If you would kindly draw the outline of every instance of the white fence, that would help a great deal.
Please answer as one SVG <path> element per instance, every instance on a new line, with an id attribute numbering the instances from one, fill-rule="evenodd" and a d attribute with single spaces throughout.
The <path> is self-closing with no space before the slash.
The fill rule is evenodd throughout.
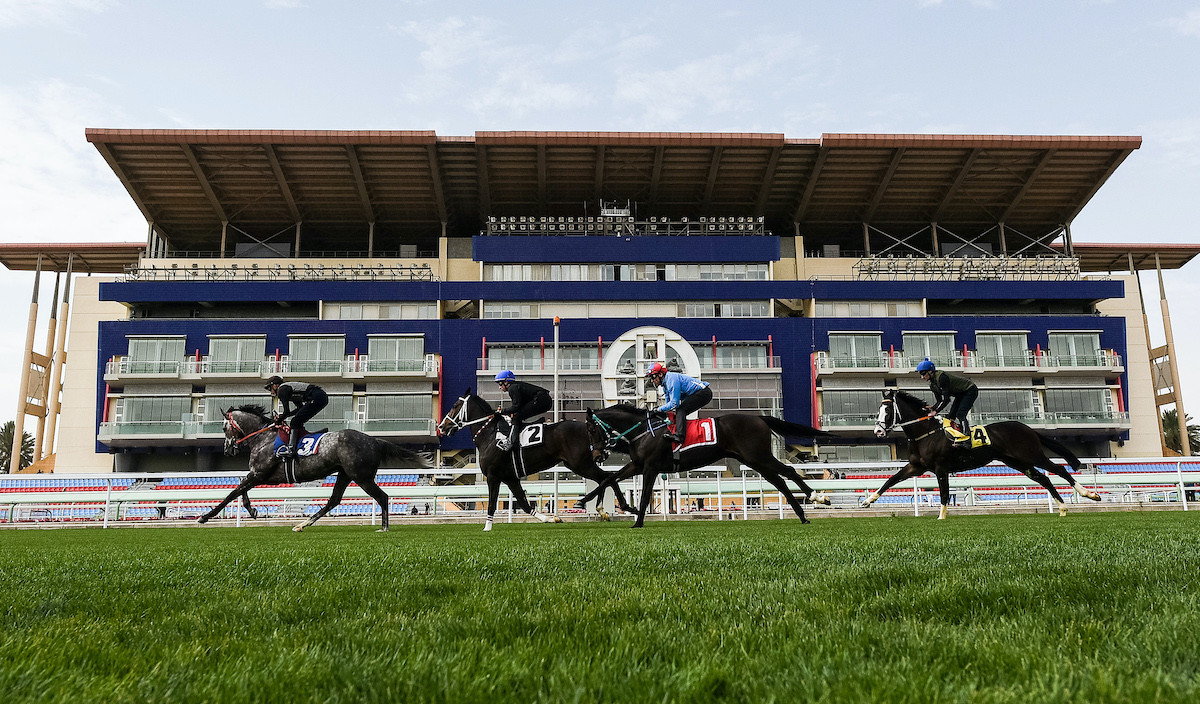
<path id="1" fill-rule="evenodd" d="M 0 475 L 0 524 L 17 525 L 82 523 L 107 526 L 129 522 L 192 519 L 209 510 L 235 487 L 244 472 L 217 473 Z M 668 476 L 656 482 L 651 511 L 663 515 L 710 515 L 716 518 L 793 515 L 773 486 L 748 469 L 733 476 L 721 465 Z M 1102 505 L 1125 506 L 1156 504 L 1187 510 L 1200 486 L 1200 459 L 1149 458 L 1085 461 L 1085 469 L 1073 476 L 1081 485 L 1101 493 Z M 936 478 L 927 474 L 894 487 L 870 509 L 857 509 L 861 498 L 878 488 L 903 462 L 794 465 L 816 491 L 829 493 L 833 508 L 811 506 L 818 516 L 823 510 L 874 516 L 881 511 L 936 511 L 939 503 Z M 397 517 L 415 515 L 477 520 L 486 509 L 487 487 L 475 468 L 448 472 L 447 468 L 419 470 L 380 470 L 380 484 L 391 498 L 389 512 Z M 1047 491 L 1027 478 L 999 464 L 950 477 L 953 504 L 960 507 L 1053 507 Z M 319 481 L 301 485 L 254 488 L 250 497 L 261 516 L 297 518 L 313 514 L 328 498 L 333 484 Z M 555 478 L 523 482 L 530 500 L 551 512 L 580 513 L 569 507 L 593 486 L 559 468 L 548 473 Z M 331 517 L 352 517 L 373 523 L 378 520 L 379 506 L 354 484 L 345 493 L 343 504 Z M 225 509 L 220 516 L 242 525 L 247 516 L 239 500 Z M 623 481 L 621 487 L 630 501 L 636 501 L 641 479 Z M 1060 478 L 1050 477 L 1067 502 L 1080 502 Z M 500 500 L 511 521 L 512 511 L 508 488 L 501 488 Z M 451 477 L 475 479 L 477 483 L 436 484 Z M 825 473 L 838 478 L 817 478 Z"/>

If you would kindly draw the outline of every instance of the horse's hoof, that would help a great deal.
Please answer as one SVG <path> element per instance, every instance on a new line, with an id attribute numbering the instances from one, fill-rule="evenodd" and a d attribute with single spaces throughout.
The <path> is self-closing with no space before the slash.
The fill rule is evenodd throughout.
<path id="1" fill-rule="evenodd" d="M 598 513 L 600 520 L 603 521 L 608 522 L 612 520 L 610 514 L 602 510 L 601 509 Z"/>
<path id="2" fill-rule="evenodd" d="M 489 522 L 487 523 L 486 523 L 484 528 L 484 532 L 488 532 L 492 531 L 493 527 L 493 523 Z"/>
<path id="3" fill-rule="evenodd" d="M 202 525 L 203 525 L 207 523 L 208 519 L 204 517 L 201 517 L 197 519 L 197 524 Z"/>
<path id="4" fill-rule="evenodd" d="M 561 517 L 560 517 L 556 515 L 553 519 L 553 523 L 557 523 L 560 524 L 564 522 Z"/>
<path id="5" fill-rule="evenodd" d="M 1068 511 L 1067 507 L 1065 503 L 1059 505 L 1059 513 L 1060 517 L 1064 517 L 1067 515 Z"/>
<path id="6" fill-rule="evenodd" d="M 259 516 L 258 512 L 256 510 L 254 511 L 249 512 L 249 517 L 253 520 L 257 520 Z"/>
<path id="7" fill-rule="evenodd" d="M 814 504 L 825 505 L 831 505 L 831 500 L 826 492 L 817 492 L 810 498 L 810 502 Z"/>
<path id="8" fill-rule="evenodd" d="M 302 524 L 293 527 L 292 530 L 294 532 L 303 532 L 305 526 Z"/>
<path id="9" fill-rule="evenodd" d="M 1098 502 L 1101 501 L 1101 496 L 1096 492 L 1090 490 L 1083 494 L 1085 498 Z"/>
<path id="10" fill-rule="evenodd" d="M 389 532 L 389 528 L 380 528 L 375 531 L 375 532 L 380 533 Z"/>
<path id="11" fill-rule="evenodd" d="M 800 520 L 802 525 L 810 524 L 811 520 L 802 517 Z"/>

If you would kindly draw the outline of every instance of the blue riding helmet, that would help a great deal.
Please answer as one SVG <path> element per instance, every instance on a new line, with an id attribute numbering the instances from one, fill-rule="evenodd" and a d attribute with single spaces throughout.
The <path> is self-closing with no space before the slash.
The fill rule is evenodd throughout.
<path id="1" fill-rule="evenodd" d="M 927 358 L 921 362 L 917 365 L 916 370 L 919 373 L 930 372 L 935 371 L 935 364 Z"/>
<path id="2" fill-rule="evenodd" d="M 505 381 L 510 381 L 510 382 L 515 380 L 515 375 L 509 370 L 503 370 L 497 374 L 495 378 L 495 382 L 498 383 Z"/>

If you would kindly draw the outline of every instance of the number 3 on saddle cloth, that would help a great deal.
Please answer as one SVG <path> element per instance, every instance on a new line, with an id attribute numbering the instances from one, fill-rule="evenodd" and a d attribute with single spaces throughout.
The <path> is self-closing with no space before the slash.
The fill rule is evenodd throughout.
<path id="1" fill-rule="evenodd" d="M 322 430 L 311 434 L 307 434 L 301 438 L 297 446 L 297 457 L 305 457 L 317 454 L 319 450 L 319 444 L 326 434 L 326 430 Z M 286 426 L 280 428 L 273 446 L 273 451 L 277 456 L 286 450 L 290 431 Z"/>
<path id="2" fill-rule="evenodd" d="M 682 445 L 678 443 L 672 443 L 672 449 L 676 452 L 697 447 L 713 445 L 717 444 L 715 418 L 705 418 L 687 422 L 686 436 Z M 670 424 L 668 428 L 670 433 L 675 433 L 675 415 L 672 411 L 669 415 Z"/>

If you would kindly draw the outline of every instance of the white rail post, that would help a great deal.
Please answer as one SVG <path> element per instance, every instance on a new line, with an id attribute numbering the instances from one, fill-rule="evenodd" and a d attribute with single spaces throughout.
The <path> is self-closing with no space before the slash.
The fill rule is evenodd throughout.
<path id="1" fill-rule="evenodd" d="M 742 492 L 742 498 L 743 502 L 742 507 L 743 520 L 748 520 L 748 498 L 746 481 L 745 468 L 741 466 Z"/>
<path id="2" fill-rule="evenodd" d="M 913 502 L 914 516 L 919 517 L 918 492 L 918 477 L 913 477 Z"/>
<path id="3" fill-rule="evenodd" d="M 104 490 L 104 528 L 108 528 L 108 512 L 112 511 L 113 491 L 113 481 L 112 477 L 108 477 L 104 482 L 109 487 Z"/>
<path id="4" fill-rule="evenodd" d="M 718 521 L 723 520 L 723 502 L 721 482 L 722 478 L 722 472 L 717 472 L 716 482 L 717 480 L 717 513 Z"/>
<path id="5" fill-rule="evenodd" d="M 778 494 L 778 506 L 779 518 L 782 519 L 784 518 L 784 511 L 783 509 L 784 499 L 783 495 L 780 491 Z"/>
<path id="6" fill-rule="evenodd" d="M 1182 503 L 1184 512 L 1188 511 L 1188 507 L 1182 475 L 1181 465 L 1181 461 L 1177 463 L 1177 469 L 1178 483 L 1180 494 L 1180 499 Z"/>

